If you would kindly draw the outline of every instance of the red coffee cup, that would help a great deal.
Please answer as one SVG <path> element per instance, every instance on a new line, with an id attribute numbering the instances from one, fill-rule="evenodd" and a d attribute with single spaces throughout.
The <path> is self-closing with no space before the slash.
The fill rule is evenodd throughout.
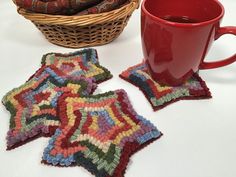
<path id="1" fill-rule="evenodd" d="M 236 35 L 236 27 L 220 27 L 220 22 L 224 15 L 224 9 L 221 3 L 216 0 L 143 0 L 141 10 L 141 33 L 143 53 L 150 73 L 153 79 L 162 84 L 167 85 L 176 86 L 182 84 L 200 69 L 210 69 L 224 66 L 232 63 L 236 61 L 236 55 L 230 57 L 226 59 L 214 62 L 205 62 L 204 59 L 213 41 L 214 41 L 224 34 L 232 34 Z"/>

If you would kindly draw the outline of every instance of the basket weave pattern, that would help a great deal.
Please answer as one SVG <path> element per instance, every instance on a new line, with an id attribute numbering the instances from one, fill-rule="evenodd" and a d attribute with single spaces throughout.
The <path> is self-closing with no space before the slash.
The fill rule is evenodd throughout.
<path id="1" fill-rule="evenodd" d="M 44 35 L 51 43 L 62 46 L 72 48 L 88 47 L 93 46 L 101 45 L 109 43 L 118 37 L 124 29 L 127 24 L 129 19 L 133 12 L 139 5 L 139 0 L 132 0 L 130 3 L 118 9 L 109 12 L 98 14 L 85 15 L 79 16 L 73 16 L 53 15 L 41 14 L 28 12 L 23 9 L 19 8 L 18 13 L 22 15 L 27 19 L 31 20 L 35 25 Z"/>

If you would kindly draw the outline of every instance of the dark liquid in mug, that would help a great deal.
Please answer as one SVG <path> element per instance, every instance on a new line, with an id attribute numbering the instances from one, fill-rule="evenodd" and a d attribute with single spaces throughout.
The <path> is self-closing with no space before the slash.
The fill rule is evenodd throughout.
<path id="1" fill-rule="evenodd" d="M 171 22 L 182 23 L 198 23 L 199 21 L 195 19 L 190 18 L 186 16 L 174 16 L 168 15 L 161 18 L 163 19 Z"/>

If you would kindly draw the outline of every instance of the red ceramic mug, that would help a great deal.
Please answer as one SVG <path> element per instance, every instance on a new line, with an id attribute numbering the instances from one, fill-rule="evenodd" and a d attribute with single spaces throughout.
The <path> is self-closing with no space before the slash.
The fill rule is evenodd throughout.
<path id="1" fill-rule="evenodd" d="M 236 35 L 236 27 L 220 27 L 220 21 L 222 20 L 224 13 L 224 9 L 221 3 L 216 0 L 143 0 L 141 10 L 141 31 L 142 45 L 144 57 L 145 60 L 152 78 L 162 84 L 174 86 L 182 84 L 196 72 L 200 69 L 210 69 L 224 66 L 232 63 L 236 61 L 236 55 L 233 56 L 226 59 L 214 62 L 205 62 L 204 59 L 213 41 L 225 34 L 232 34 Z"/>

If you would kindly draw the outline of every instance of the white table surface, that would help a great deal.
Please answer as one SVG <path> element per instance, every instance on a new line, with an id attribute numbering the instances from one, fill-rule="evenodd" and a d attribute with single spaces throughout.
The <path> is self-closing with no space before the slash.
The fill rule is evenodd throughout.
<path id="1" fill-rule="evenodd" d="M 133 105 L 137 112 L 150 120 L 164 133 L 163 137 L 141 151 L 133 155 L 125 176 L 129 177 L 236 177 L 236 63 L 223 68 L 199 72 L 201 76 L 206 82 L 212 92 L 213 98 L 209 100 L 197 100 L 180 101 L 169 106 L 159 111 L 154 112 L 143 94 L 135 87 L 121 79 L 117 76 L 125 69 L 140 62 L 142 58 L 142 54 L 140 38 L 140 9 L 135 11 L 125 30 L 119 38 L 113 42 L 105 46 L 95 47 L 98 51 L 100 63 L 111 71 L 114 76 L 112 79 L 101 84 L 96 92 L 101 93 L 111 90 L 122 88 L 126 90 Z M 14 4 L 9 0 L 0 0 L 0 97 L 13 88 L 23 84 L 40 66 L 41 55 L 50 52 L 72 52 L 76 50 L 60 47 L 49 43 L 30 21 L 17 14 Z M 92 175 L 82 168 L 78 167 L 63 168 L 51 167 L 40 164 L 41 158 L 44 148 L 47 144 L 49 138 L 40 138 L 12 151 L 6 151 L 6 142 L 5 137 L 8 130 L 10 114 L 5 109 L 3 105 L 0 105 L 0 177 L 65 177 L 69 175 L 71 177 L 90 177 Z M 236 49 L 236 39 L 231 35 L 226 35 L 216 42 L 213 47 L 207 58 L 212 59 L 218 59 L 227 57 L 235 53 Z M 236 25 L 236 0 L 221 0 L 226 9 L 226 13 L 222 25 Z"/>

